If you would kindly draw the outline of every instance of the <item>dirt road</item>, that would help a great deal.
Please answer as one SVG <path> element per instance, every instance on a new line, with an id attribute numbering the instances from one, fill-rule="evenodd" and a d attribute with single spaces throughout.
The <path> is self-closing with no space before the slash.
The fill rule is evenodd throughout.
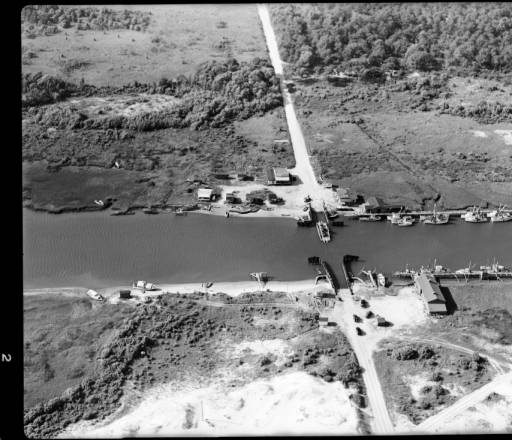
<path id="1" fill-rule="evenodd" d="M 347 336 L 361 366 L 364 370 L 363 375 L 370 406 L 373 415 L 372 426 L 372 433 L 377 434 L 389 434 L 394 432 L 394 428 L 389 415 L 380 382 L 378 378 L 372 356 L 373 348 L 373 344 L 369 344 L 364 336 L 357 336 L 355 329 L 356 325 L 362 327 L 367 333 L 372 331 L 366 324 L 355 324 L 353 320 L 353 314 L 361 315 L 362 311 L 361 307 L 353 301 L 350 295 L 344 295 L 342 302 L 338 302 L 333 310 L 330 314 L 330 318 L 337 323 Z"/>
<path id="2" fill-rule="evenodd" d="M 276 74 L 280 79 L 285 107 L 285 113 L 296 162 L 296 166 L 289 171 L 299 178 L 301 183 L 303 196 L 310 195 L 313 199 L 312 205 L 316 209 L 322 209 L 322 201 L 334 205 L 336 204 L 335 193 L 331 190 L 325 188 L 318 183 L 315 174 L 311 165 L 309 153 L 302 131 L 295 112 L 292 96 L 283 83 L 283 64 L 280 57 L 277 42 L 274 31 L 272 27 L 269 12 L 267 6 L 259 4 L 258 11 L 264 32 L 270 58 Z"/>
<path id="3" fill-rule="evenodd" d="M 498 376 L 491 382 L 460 399 L 452 405 L 444 410 L 426 420 L 417 426 L 415 430 L 431 434 L 435 429 L 435 428 L 441 425 L 469 407 L 478 403 L 481 401 L 494 391 L 499 392 L 500 387 L 504 384 L 512 382 L 512 373 Z"/>

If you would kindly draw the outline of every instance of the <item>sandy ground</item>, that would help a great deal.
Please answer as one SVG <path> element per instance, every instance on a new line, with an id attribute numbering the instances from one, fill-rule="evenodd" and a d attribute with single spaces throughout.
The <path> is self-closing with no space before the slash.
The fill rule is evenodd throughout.
<path id="1" fill-rule="evenodd" d="M 491 402 L 484 400 L 467 409 L 439 426 L 435 429 L 434 433 L 451 433 L 455 434 L 470 433 L 498 433 L 512 430 L 512 380 L 507 385 L 501 386 L 498 392 L 504 399 L 496 402 Z"/>
<path id="2" fill-rule="evenodd" d="M 219 386 L 212 386 L 201 388 L 177 389 L 175 384 L 169 384 L 148 392 L 141 404 L 126 415 L 97 427 L 84 423 L 75 425 L 62 434 L 61 438 L 85 437 L 89 438 L 134 436 L 197 435 L 234 435 L 238 434 L 253 435 L 286 434 L 357 434 L 357 415 L 348 398 L 347 392 L 340 382 L 328 383 L 302 372 L 294 372 L 267 379 L 261 379 L 240 387 L 225 389 Z"/>
<path id="3" fill-rule="evenodd" d="M 201 283 L 161 284 L 158 285 L 158 290 L 151 291 L 147 291 L 143 294 L 139 289 L 132 289 L 131 286 L 115 286 L 96 290 L 111 303 L 115 303 L 119 302 L 118 291 L 121 289 L 131 289 L 133 298 L 125 301 L 139 302 L 142 298 L 177 293 L 184 294 L 198 292 L 208 292 L 209 294 L 222 293 L 235 297 L 243 293 L 248 293 L 261 291 L 295 293 L 308 292 L 312 292 L 320 289 L 325 290 L 329 285 L 323 282 L 316 285 L 314 279 L 291 281 L 269 281 L 265 283 L 260 283 L 256 281 L 222 282 L 214 283 L 211 287 L 207 288 Z M 86 295 L 87 288 L 81 287 L 60 287 L 58 288 L 30 289 L 24 290 L 24 295 L 33 295 L 55 293 L 70 296 L 77 296 Z"/>
<path id="4" fill-rule="evenodd" d="M 503 139 L 506 145 L 512 145 L 512 130 L 494 130 L 495 133 L 503 137 Z"/>

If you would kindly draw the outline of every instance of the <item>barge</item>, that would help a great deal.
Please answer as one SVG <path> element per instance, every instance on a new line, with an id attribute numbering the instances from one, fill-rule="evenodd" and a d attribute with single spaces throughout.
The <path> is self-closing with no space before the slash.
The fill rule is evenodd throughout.
<path id="1" fill-rule="evenodd" d="M 322 221 L 318 221 L 316 225 L 318 233 L 320 239 L 323 243 L 327 243 L 331 240 L 329 228 L 326 222 Z"/>

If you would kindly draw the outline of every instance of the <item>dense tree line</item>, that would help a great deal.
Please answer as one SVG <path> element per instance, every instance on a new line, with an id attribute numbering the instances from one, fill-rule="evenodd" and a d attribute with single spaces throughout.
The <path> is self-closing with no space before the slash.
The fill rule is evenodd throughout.
<path id="1" fill-rule="evenodd" d="M 31 117 L 38 123 L 49 127 L 79 129 L 127 129 L 143 131 L 165 128 L 206 127 L 218 127 L 234 120 L 246 119 L 256 114 L 260 114 L 282 105 L 282 98 L 278 79 L 268 61 L 256 58 L 249 62 L 240 63 L 233 59 L 222 63 L 215 61 L 203 63 L 194 75 L 189 77 L 181 76 L 172 80 L 162 78 L 158 83 L 148 84 L 133 83 L 120 88 L 106 87 L 98 88 L 84 84 L 76 85 L 48 75 L 34 74 L 25 74 L 22 79 L 22 102 L 27 116 Z M 130 116 L 96 116 L 91 118 L 70 106 L 40 106 L 44 104 L 55 103 L 71 96 L 109 96 L 128 93 L 160 93 L 182 98 L 178 104 L 166 110 Z"/>
<path id="2" fill-rule="evenodd" d="M 285 61 L 293 63 L 296 69 L 305 73 L 328 71 L 341 68 L 357 70 L 374 67 L 390 70 L 404 69 L 426 71 L 451 68 L 472 73 L 484 70 L 510 72 L 512 67 L 512 8 L 506 3 L 398 3 L 391 4 L 379 3 L 360 3 L 346 4 L 330 3 L 326 4 L 297 4 L 273 5 L 271 14 L 278 34 L 281 53 Z"/>
<path id="3" fill-rule="evenodd" d="M 24 31 L 28 37 L 34 37 L 41 34 L 46 35 L 51 35 L 74 27 L 78 30 L 103 30 L 126 29 L 138 31 L 144 31 L 150 23 L 151 17 L 151 13 L 134 10 L 116 10 L 104 7 L 103 8 L 93 7 L 64 7 L 57 5 L 27 5 L 21 10 L 22 31 Z"/>

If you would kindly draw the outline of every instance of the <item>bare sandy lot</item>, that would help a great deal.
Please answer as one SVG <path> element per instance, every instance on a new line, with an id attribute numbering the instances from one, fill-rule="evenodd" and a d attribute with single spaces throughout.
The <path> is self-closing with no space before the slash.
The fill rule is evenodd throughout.
<path id="1" fill-rule="evenodd" d="M 22 66 L 23 73 L 42 71 L 52 75 L 65 76 L 69 80 L 77 82 L 83 78 L 88 84 L 118 86 L 135 81 L 144 82 L 154 82 L 163 77 L 172 78 L 181 74 L 188 75 L 193 73 L 198 65 L 206 61 L 234 57 L 241 62 L 257 57 L 266 58 L 266 50 L 255 5 L 177 5 L 127 6 L 123 5 L 107 6 L 113 9 L 136 9 L 152 12 L 151 21 L 146 32 L 127 30 L 99 31 L 91 30 L 71 30 L 48 36 L 39 36 L 33 39 L 22 37 L 22 47 L 35 55 Z"/>

